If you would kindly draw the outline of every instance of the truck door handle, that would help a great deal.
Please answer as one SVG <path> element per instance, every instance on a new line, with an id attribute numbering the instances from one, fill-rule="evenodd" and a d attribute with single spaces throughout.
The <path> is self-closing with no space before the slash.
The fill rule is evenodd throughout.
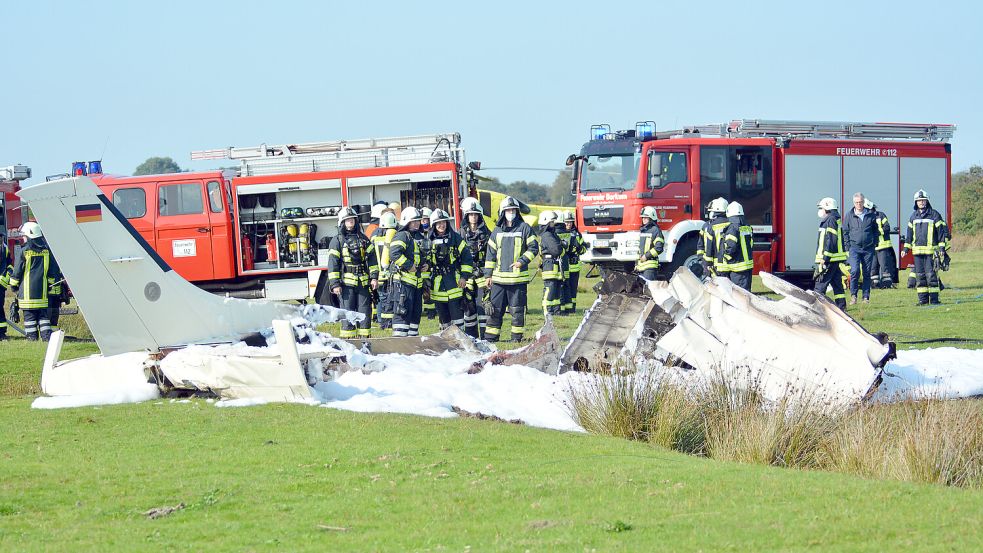
<path id="1" fill-rule="evenodd" d="M 207 233 L 211 230 L 209 228 L 205 227 L 200 227 L 196 230 L 200 233 Z"/>

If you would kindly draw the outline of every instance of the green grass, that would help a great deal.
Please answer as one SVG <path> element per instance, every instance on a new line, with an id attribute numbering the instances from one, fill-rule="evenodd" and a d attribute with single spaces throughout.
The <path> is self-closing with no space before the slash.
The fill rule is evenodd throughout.
<path id="1" fill-rule="evenodd" d="M 273 405 L 244 409 L 218 409 L 201 401 L 185 404 L 162 402 L 47 412 L 30 410 L 26 399 L 1 399 L 0 412 L 0 550 L 134 551 L 139 550 L 250 551 L 459 551 L 516 550 L 611 551 L 888 550 L 978 550 L 983 544 L 978 518 L 983 509 L 983 494 L 948 488 L 859 479 L 836 474 L 771 468 L 699 459 L 624 440 L 464 419 L 446 420 L 382 414 L 359 414 L 295 405 Z M 152 521 L 141 512 L 182 503 L 185 509 Z"/>
<path id="2" fill-rule="evenodd" d="M 693 551 L 803 550 L 878 551 L 893 549 L 979 551 L 983 545 L 983 532 L 978 524 L 983 498 L 979 491 L 703 459 L 617 438 L 550 431 L 485 421 L 355 413 L 295 405 L 272 405 L 243 409 L 218 409 L 200 400 L 185 404 L 164 402 L 51 411 L 30 410 L 30 398 L 37 394 L 43 346 L 16 339 L 0 344 L 0 551 L 68 551 L 199 550 L 218 551 L 466 551 L 506 550 Z M 872 305 L 849 310 L 870 330 L 924 337 L 983 336 L 983 312 L 975 307 L 983 280 L 973 268 L 983 261 L 983 251 L 955 254 L 940 308 L 914 308 L 914 292 L 904 289 L 874 293 Z M 542 323 L 540 280 L 530 285 L 528 329 Z M 63 359 L 96 352 L 94 343 L 65 344 Z M 141 514 L 152 508 L 182 504 L 186 508 L 154 521 Z M 562 336 L 569 336 L 583 318 L 581 314 L 556 321 Z M 84 323 L 69 316 L 62 326 L 75 336 L 85 337 Z M 580 295 L 580 308 L 591 304 L 593 293 Z M 424 322 L 424 330 L 435 330 L 435 322 Z"/>

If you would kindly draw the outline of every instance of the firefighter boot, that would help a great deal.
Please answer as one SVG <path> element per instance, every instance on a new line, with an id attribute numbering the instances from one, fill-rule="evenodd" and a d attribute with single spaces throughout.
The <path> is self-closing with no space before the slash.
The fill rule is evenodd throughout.
<path id="1" fill-rule="evenodd" d="M 939 296 L 939 292 L 930 292 L 928 295 L 928 302 L 931 304 L 940 304 Z"/>
<path id="2" fill-rule="evenodd" d="M 926 292 L 920 292 L 916 295 L 918 296 L 918 301 L 917 305 L 927 305 L 929 302 L 929 294 Z"/>

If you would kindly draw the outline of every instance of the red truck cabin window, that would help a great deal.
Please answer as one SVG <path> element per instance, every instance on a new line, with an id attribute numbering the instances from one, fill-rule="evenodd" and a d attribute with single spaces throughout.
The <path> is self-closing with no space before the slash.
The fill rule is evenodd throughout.
<path id="1" fill-rule="evenodd" d="M 146 191 L 142 188 L 122 188 L 113 191 L 113 203 L 127 219 L 141 218 L 145 216 L 147 211 L 146 198 Z"/>
<path id="2" fill-rule="evenodd" d="M 159 187 L 159 197 L 158 208 L 160 216 L 171 216 L 204 213 L 201 185 L 197 183 L 185 184 L 163 185 Z"/>

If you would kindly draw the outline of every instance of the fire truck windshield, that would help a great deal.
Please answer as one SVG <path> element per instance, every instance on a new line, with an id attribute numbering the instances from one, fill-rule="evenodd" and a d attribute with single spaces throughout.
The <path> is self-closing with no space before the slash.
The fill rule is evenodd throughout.
<path id="1" fill-rule="evenodd" d="M 635 152 L 627 154 L 597 155 L 588 155 L 584 164 L 580 181 L 580 192 L 588 192 L 621 191 L 635 189 L 641 156 Z"/>

